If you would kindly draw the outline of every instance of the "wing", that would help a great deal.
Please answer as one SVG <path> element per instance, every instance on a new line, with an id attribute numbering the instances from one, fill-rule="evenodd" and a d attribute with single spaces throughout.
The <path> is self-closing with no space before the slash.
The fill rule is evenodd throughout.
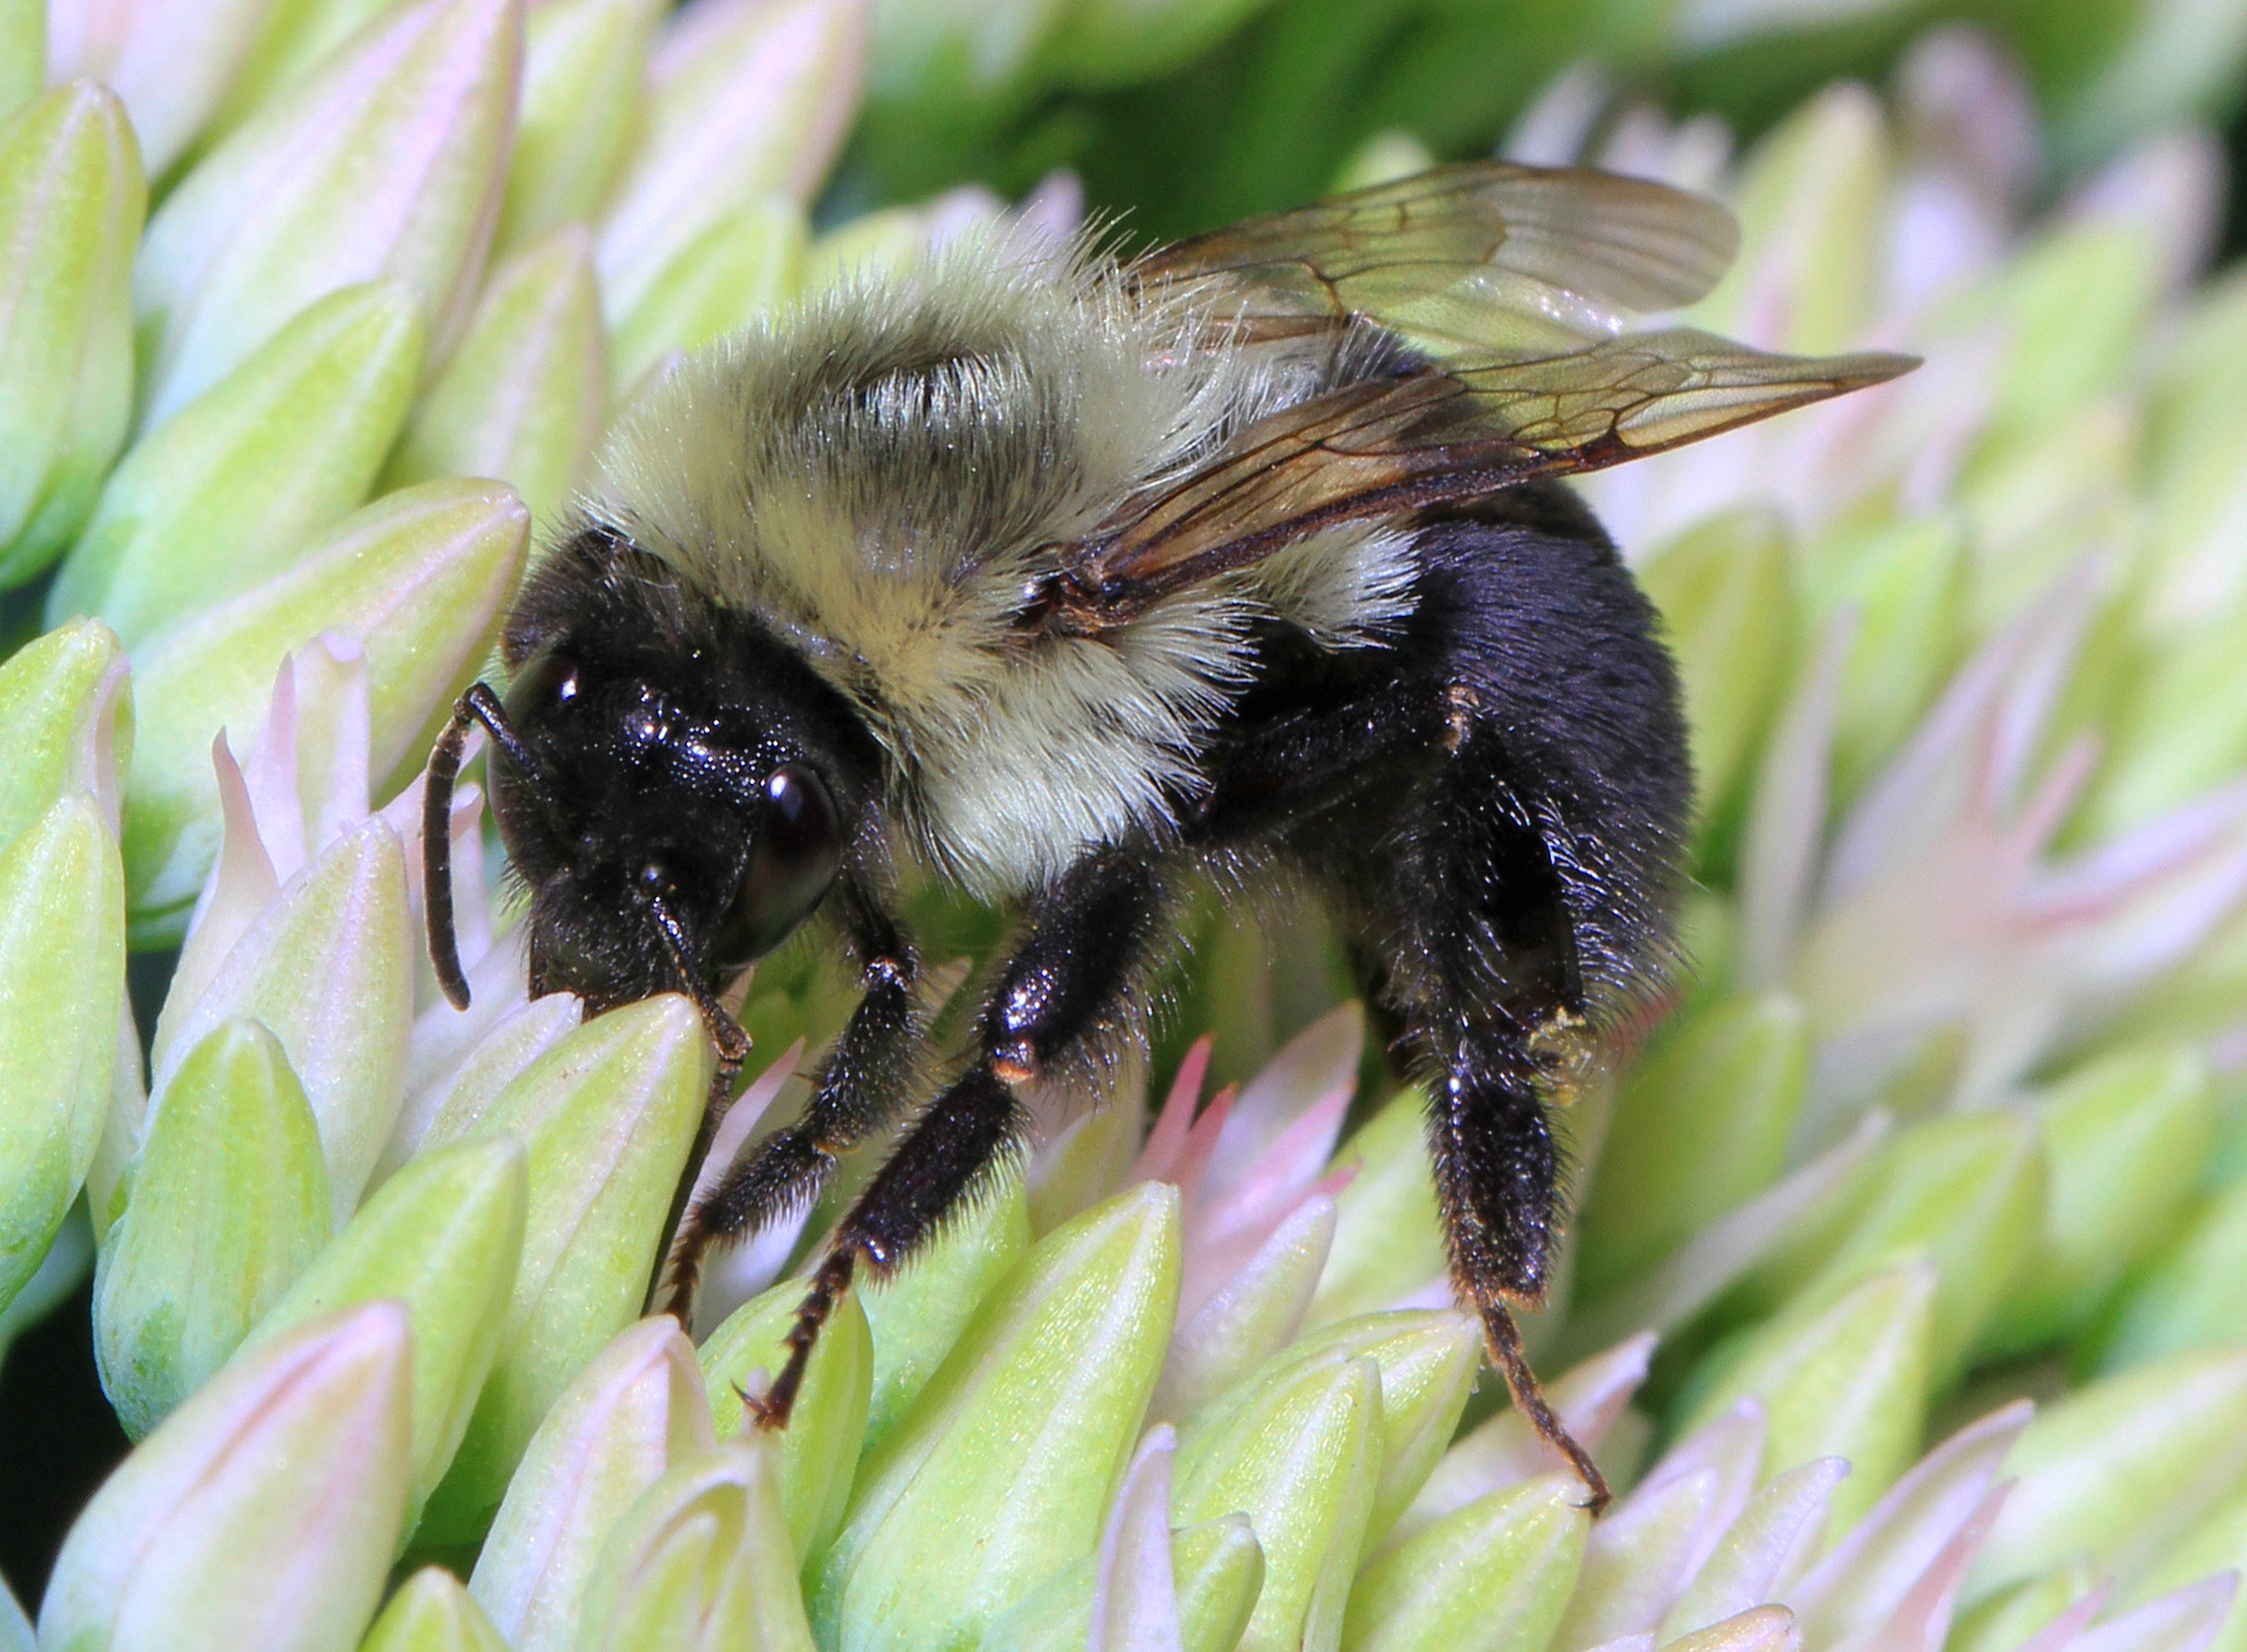
<path id="1" fill-rule="evenodd" d="M 1326 527 L 1478 498 L 1530 478 L 1595 470 L 1667 449 L 1894 377 L 1918 364 L 1913 358 L 1882 354 L 1805 359 L 1763 353 L 1699 331 L 1680 329 L 1602 340 L 1584 349 L 1533 361 L 1464 364 L 1341 388 L 1250 425 L 1194 473 L 1131 500 L 1084 540 L 1060 548 L 1060 571 L 1034 599 L 1024 618 L 1064 631 L 1087 634 L 1125 623 L 1165 594 L 1254 561 Z"/>
<path id="2" fill-rule="evenodd" d="M 1654 183 L 1584 169 L 1548 169 L 1482 161 L 1449 165 L 1291 212 L 1256 218 L 1157 249 L 1132 266 L 1144 286 L 1189 284 L 1199 293 L 1217 290 L 1212 308 L 1257 336 L 1288 336 L 1362 315 L 1405 335 L 1432 354 L 1533 360 L 1612 336 L 1629 315 L 1677 307 L 1703 297 L 1730 264 L 1739 235 L 1730 214 L 1712 202 Z"/>

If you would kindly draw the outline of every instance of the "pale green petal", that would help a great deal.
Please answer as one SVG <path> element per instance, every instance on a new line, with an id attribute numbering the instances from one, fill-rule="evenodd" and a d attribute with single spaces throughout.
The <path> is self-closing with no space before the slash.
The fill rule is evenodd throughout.
<path id="1" fill-rule="evenodd" d="M 530 1441 L 476 1559 L 469 1590 L 516 1652 L 570 1652 L 576 1645 L 583 1599 L 607 1535 L 626 1510 L 673 1465 L 708 1450 L 716 1441 L 694 1351 L 672 1319 L 660 1315 L 632 1325 L 590 1361 L 556 1402 Z"/>
<path id="2" fill-rule="evenodd" d="M 408 1525 L 451 1461 L 495 1356 L 521 1251 L 527 1196 L 526 1156 L 519 1140 L 503 1137 L 455 1145 L 414 1161 L 382 1186 L 256 1327 L 249 1342 L 253 1346 L 303 1321 L 359 1303 L 389 1298 L 405 1303 L 413 1331 L 413 1490 L 408 1509 Z"/>
<path id="3" fill-rule="evenodd" d="M 124 993 L 123 874 L 109 826 L 90 798 L 74 793 L 61 799 L 0 854 L 0 1308 L 4 1308 L 38 1271 L 91 1167 L 112 1092 Z"/>
<path id="4" fill-rule="evenodd" d="M 1356 1568 L 1380 1474 L 1381 1372 L 1374 1360 L 1340 1348 L 1311 1358 L 1283 1354 L 1187 1425 L 1177 1454 L 1174 1520 L 1190 1523 L 1237 1512 L 1246 1514 L 1264 1553 L 1263 1583 L 1241 1646 L 1247 1652 L 1334 1652 L 1342 1635 L 1350 1579 Z"/>
<path id="5" fill-rule="evenodd" d="M 1009 1174 L 937 1237 L 928 1249 L 888 1280 L 869 1281 L 858 1294 L 872 1337 L 872 1377 L 863 1452 L 872 1457 L 920 1395 L 982 1306 L 1022 1261 L 1030 1245 L 1027 1207 L 1021 1177 Z"/>
<path id="6" fill-rule="evenodd" d="M 484 1120 L 479 1133 L 519 1135 L 529 1148 L 529 1201 L 523 1253 L 495 1362 L 450 1471 L 431 1501 L 423 1525 L 430 1540 L 468 1540 L 489 1520 L 542 1418 L 588 1361 L 636 1316 L 649 1286 L 665 1220 L 708 1093 L 713 1056 L 700 1016 L 683 998 L 667 995 L 615 1009 L 564 1038 L 511 1085 Z"/>
<path id="7" fill-rule="evenodd" d="M 426 331 L 413 294 L 396 281 L 344 287 L 299 313 L 236 367 L 133 446 L 107 483 L 92 520 L 66 560 L 46 601 L 49 620 L 98 613 L 133 650 L 290 567 L 334 524 L 365 500 L 400 428 L 423 362 Z"/>
<path id="8" fill-rule="evenodd" d="M 1178 1196 L 1172 1186 L 1146 1182 L 1094 1207 L 1043 1239 L 977 1316 L 943 1366 L 880 1448 L 862 1464 L 843 1530 L 815 1572 L 813 1615 L 823 1636 L 840 1647 L 945 1647 L 970 1639 L 1048 1576 L 1093 1552 L 1109 1498 L 1126 1465 L 1160 1368 L 1178 1289 Z"/>
<path id="9" fill-rule="evenodd" d="M 1552 1473 L 1492 1494 L 1436 1522 L 1368 1566 L 1353 1585 L 1341 1646 L 1353 1652 L 1543 1652 L 1559 1627 L 1575 1587 L 1591 1522 L 1582 1506 L 1582 1485 L 1573 1475 Z"/>
<path id="10" fill-rule="evenodd" d="M 457 349 L 414 413 L 384 477 L 387 487 L 452 476 L 493 477 L 511 484 L 540 522 L 557 521 L 607 418 L 609 372 L 589 238 L 581 226 L 566 226 L 531 244 L 494 270 Z"/>
<path id="11" fill-rule="evenodd" d="M 196 165 L 150 220 L 133 278 L 141 340 L 143 423 L 159 422 L 235 367 L 304 306 L 340 287 L 390 275 L 411 288 L 429 317 L 437 355 L 446 353 L 465 319 L 498 207 L 505 149 L 512 126 L 521 46 L 522 0 L 422 0 L 379 18 L 312 73 L 281 95 Z"/>
<path id="12" fill-rule="evenodd" d="M 94 1341 L 105 1389 L 130 1435 L 143 1435 L 203 1386 L 325 1245 L 334 1231 L 330 1193 L 315 1117 L 279 1042 L 257 1021 L 239 1017 L 220 1022 L 192 1047 L 163 1093 L 103 1243 L 95 1278 Z"/>
<path id="13" fill-rule="evenodd" d="M 115 95 L 83 79 L 56 89 L 15 118 L 0 119 L 0 244 L 10 248 L 11 278 L 0 294 L 0 585 L 13 585 L 43 570 L 79 531 L 130 423 L 133 373 L 130 280 L 146 195 L 135 137 Z M 12 76 L 18 43 L 0 37 L 0 80 Z M 0 111 L 13 101 L 0 89 Z"/>
<path id="14" fill-rule="evenodd" d="M 361 1646 L 361 1652 L 507 1652 L 506 1645 L 489 1619 L 454 1575 L 440 1566 L 428 1566 L 413 1574 L 393 1594 Z"/>
<path id="15" fill-rule="evenodd" d="M 505 251 L 570 222 L 591 222 L 615 183 L 646 119 L 644 77 L 649 39 L 662 8 L 653 0 L 549 0 L 531 12 L 526 33 L 521 107 L 499 222 L 498 245 Z"/>
<path id="16" fill-rule="evenodd" d="M 527 550 L 529 516 L 512 490 L 492 482 L 449 481 L 403 490 L 347 517 L 290 571 L 209 613 L 166 640 L 137 669 L 139 713 L 123 838 L 137 941 L 177 937 L 219 846 L 219 811 L 209 746 L 222 728 L 243 739 L 261 723 L 280 657 L 327 630 L 349 633 L 363 644 L 369 661 L 374 774 L 386 778 L 409 759 L 417 768 L 450 702 L 480 667 Z"/>

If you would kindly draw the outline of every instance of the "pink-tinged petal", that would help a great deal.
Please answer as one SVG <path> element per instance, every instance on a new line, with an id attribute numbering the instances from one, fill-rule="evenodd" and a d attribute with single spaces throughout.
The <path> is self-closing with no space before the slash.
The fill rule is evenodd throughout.
<path id="1" fill-rule="evenodd" d="M 1892 1614 L 1959 1533 L 1974 1523 L 2011 1449 L 2031 1419 L 2034 1409 L 2024 1401 L 1990 1414 L 1954 1435 L 1911 1469 L 1805 1578 L 1789 1597 L 1814 1641 L 1821 1644 L 1853 1635 Z"/>
<path id="2" fill-rule="evenodd" d="M 417 1154 L 470 1134 L 510 1083 L 582 1021 L 582 1003 L 571 994 L 552 994 L 535 1000 L 519 1000 L 466 1050 L 451 1050 L 452 1061 L 429 1064 L 418 1039 L 409 1049 L 406 1097 L 376 1174 L 378 1181 Z"/>
<path id="3" fill-rule="evenodd" d="M 2076 1643 L 2076 1636 L 2087 1628 L 2109 1602 L 2113 1587 L 2111 1582 L 2096 1586 L 2053 1618 L 2019 1648 L 2017 1652 L 2069 1652 Z"/>
<path id="4" fill-rule="evenodd" d="M 1152 1179 L 1180 1180 L 1177 1172 L 1195 1116 L 1212 1050 L 1213 1038 L 1206 1034 L 1195 1041 L 1181 1061 L 1168 1093 L 1129 1176 L 1132 1181 Z"/>
<path id="5" fill-rule="evenodd" d="M 1566 1461 L 1514 1411 L 1501 1412 L 1450 1447 L 1389 1536 L 1389 1542 L 1397 1542 L 1486 1495 L 1538 1474 L 1567 1469 Z M 1645 1379 L 1656 1343 L 1654 1335 L 1644 1333 L 1577 1365 L 1546 1386 L 1548 1401 L 1571 1435 L 1589 1449 L 1597 1450 Z"/>
<path id="6" fill-rule="evenodd" d="M 2145 138 L 2074 189 L 2060 211 L 2064 220 L 2135 226 L 2145 232 L 2148 243 L 2159 251 L 2170 291 L 2180 294 L 2202 276 L 2219 244 L 2223 222 L 2227 167 L 2220 140 L 2204 127 L 2174 128 Z"/>
<path id="7" fill-rule="evenodd" d="M 2011 1491 L 2011 1481 L 1992 1486 L 1884 1621 L 1866 1628 L 1841 1645 L 1849 1652 L 1940 1652 L 1947 1635 L 1958 1595 L 1967 1572 Z"/>
<path id="8" fill-rule="evenodd" d="M 600 229 L 598 255 L 604 304 L 613 322 L 629 313 L 670 262 L 728 212 L 771 194 L 807 202 L 816 192 L 855 112 L 863 63 L 866 22 L 859 0 L 720 0 L 681 11 L 661 33 L 650 60 L 650 102 L 646 136 L 617 189 Z"/>
<path id="9" fill-rule="evenodd" d="M 220 859 L 198 899 L 168 995 L 186 1004 L 200 999 L 222 960 L 252 923 L 279 896 L 281 881 L 261 835 L 247 784 L 222 731 L 211 744 L 224 824 Z"/>
<path id="10" fill-rule="evenodd" d="M 1782 1472 L 1753 1497 L 1657 1631 L 1664 1641 L 1723 1622 L 1777 1597 L 1779 1580 L 1822 1543 L 1831 1492 L 1851 1471 L 1847 1460 L 1829 1456 Z"/>
<path id="11" fill-rule="evenodd" d="M 1226 1280 L 1239 1272 L 1298 1207 L 1317 1193 L 1333 1198 L 1356 1174 L 1349 1167 L 1321 1178 L 1317 1174 L 1331 1158 L 1349 1099 L 1348 1091 L 1336 1091 L 1306 1113 L 1278 1139 L 1246 1177 L 1226 1194 L 1196 1200 L 1187 1213 L 1185 1267 L 1181 1288 L 1181 1314 L 1191 1314 Z"/>
<path id="12" fill-rule="evenodd" d="M 1226 1122 L 1204 1180 L 1206 1195 L 1222 1194 L 1238 1183 L 1290 1124 L 1336 1090 L 1353 1086 L 1363 1041 L 1363 1007 L 1351 1001 L 1328 1013 L 1291 1039 L 1245 1087 Z"/>
<path id="13" fill-rule="evenodd" d="M 1172 1562 L 1170 1526 L 1170 1482 L 1176 1435 L 1167 1424 L 1149 1431 L 1119 1488 L 1101 1537 L 1087 1652 L 1182 1652 L 1182 1634 Z"/>
<path id="14" fill-rule="evenodd" d="M 306 305 L 338 288 L 389 274 L 406 282 L 425 304 L 441 356 L 465 319 L 495 222 L 514 121 L 521 61 L 522 0 L 428 0 L 379 18 L 227 136 L 193 168 L 151 218 L 134 275 L 135 309 L 149 342 L 143 420 L 153 425 L 228 372 Z"/>
<path id="15" fill-rule="evenodd" d="M 1297 1206 L 1240 1270 L 1209 1293 L 1190 1314 L 1182 1309 L 1149 1414 L 1160 1418 L 1185 1419 L 1280 1350 L 1300 1330 L 1330 1250 L 1337 1222 L 1333 1198 L 1314 1194 Z"/>
<path id="16" fill-rule="evenodd" d="M 2224 1572 L 2163 1597 L 2121 1616 L 2079 1633 L 2065 1645 L 2065 1652 L 2202 1652 L 2214 1644 L 2231 1609 L 2240 1583 L 2237 1572 Z"/>
<path id="17" fill-rule="evenodd" d="M 1576 1599 L 1553 1646 L 1565 1651 L 1658 1626 L 1748 1503 L 1765 1445 L 1764 1408 L 1751 1398 L 1705 1427 L 1669 1452 L 1592 1531 Z"/>

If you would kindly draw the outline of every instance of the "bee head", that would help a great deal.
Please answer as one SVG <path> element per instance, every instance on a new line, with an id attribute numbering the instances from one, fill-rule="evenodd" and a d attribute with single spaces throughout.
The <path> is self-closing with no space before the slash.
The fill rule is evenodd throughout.
<path id="1" fill-rule="evenodd" d="M 595 652 L 554 648 L 522 663 L 496 716 L 479 716 L 493 734 L 489 778 L 494 814 L 513 866 L 530 890 L 529 950 L 532 992 L 575 992 L 596 1011 L 666 990 L 706 995 L 786 939 L 820 906 L 843 863 L 846 829 L 816 742 L 789 732 L 796 720 L 702 661 L 648 654 L 603 658 Z"/>

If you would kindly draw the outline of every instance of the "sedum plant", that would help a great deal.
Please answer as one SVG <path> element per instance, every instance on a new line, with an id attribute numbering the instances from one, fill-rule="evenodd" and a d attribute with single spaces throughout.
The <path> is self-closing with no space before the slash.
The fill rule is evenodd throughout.
<path id="1" fill-rule="evenodd" d="M 1957 29 L 1921 38 L 1883 97 L 1849 82 L 1816 93 L 1735 161 L 1725 129 L 1622 104 L 1589 71 L 1555 80 L 1508 138 L 1519 159 L 1596 161 L 1724 194 L 1744 223 L 1741 264 L 1690 319 L 1775 349 L 1908 346 L 1931 366 L 1885 391 L 1588 482 L 1665 614 L 1685 680 L 1703 795 L 1690 950 L 1673 1007 L 1573 1103 L 1579 1210 L 1551 1307 L 1527 1326 L 1556 1408 L 1624 1493 L 1601 1521 L 1485 1371 L 1473 1324 L 1450 1307 L 1414 1093 L 1363 1084 L 1363 1018 L 1347 1004 L 1270 1035 L 1320 939 L 1306 918 L 1265 946 L 1218 936 L 1187 1003 L 1218 1006 L 1220 1088 L 1206 1040 L 1120 1078 L 1106 1110 L 1057 1129 L 912 1267 L 846 1300 L 818 1348 L 787 1433 L 745 1430 L 836 1195 L 733 1258 L 692 1330 L 641 1313 L 713 1065 L 693 1006 L 664 997 L 587 1021 L 566 996 L 532 1000 L 471 785 L 450 821 L 472 1011 L 448 1007 L 419 952 L 420 757 L 602 427 L 672 358 L 867 260 L 904 260 L 983 217 L 1067 232 L 1080 208 L 1065 178 L 1011 207 L 976 188 L 842 218 L 810 211 L 865 99 L 876 160 L 904 111 L 950 108 L 963 143 L 1035 93 L 1167 72 L 1238 25 L 1253 5 L 861 6 L 850 0 L 430 0 L 42 10 L 0 3 L 0 579 L 35 591 L 47 625 L 0 666 L 0 1348 L 93 1265 L 95 1352 L 133 1449 L 70 1529 L 36 1616 L 0 1597 L 0 1648 L 1095 1648 L 1558 1652 L 2201 1652 L 2247 1647 L 2247 1198 L 2238 1107 L 2247 1012 L 2247 287 L 2200 278 L 2217 200 L 2207 140 L 2190 126 L 2100 136 L 2112 105 L 2062 97 L 2053 150 L 2008 58 Z M 838 1004 L 813 957 L 784 952 L 751 983 L 740 1014 L 761 1045 L 711 1164 L 789 1119 Z M 2167 11 L 2146 6 L 2099 64 L 2031 53 L 2046 85 L 2091 86 L 2164 57 Z M 153 1024 L 136 1029 L 123 990 L 128 942 L 180 949 Z M 1758 9 L 1694 6 L 1674 27 L 1687 58 L 1756 37 Z M 1376 132 L 1339 174 L 1365 183 L 1426 163 L 1408 130 Z M 2025 210 L 2040 167 L 2121 145 L 2041 215 Z M 2199 107 L 2206 63 L 2144 89 L 2151 116 Z M 1253 49 L 1332 17 L 1280 5 Z M 929 972 L 938 1016 L 963 970 Z"/>

